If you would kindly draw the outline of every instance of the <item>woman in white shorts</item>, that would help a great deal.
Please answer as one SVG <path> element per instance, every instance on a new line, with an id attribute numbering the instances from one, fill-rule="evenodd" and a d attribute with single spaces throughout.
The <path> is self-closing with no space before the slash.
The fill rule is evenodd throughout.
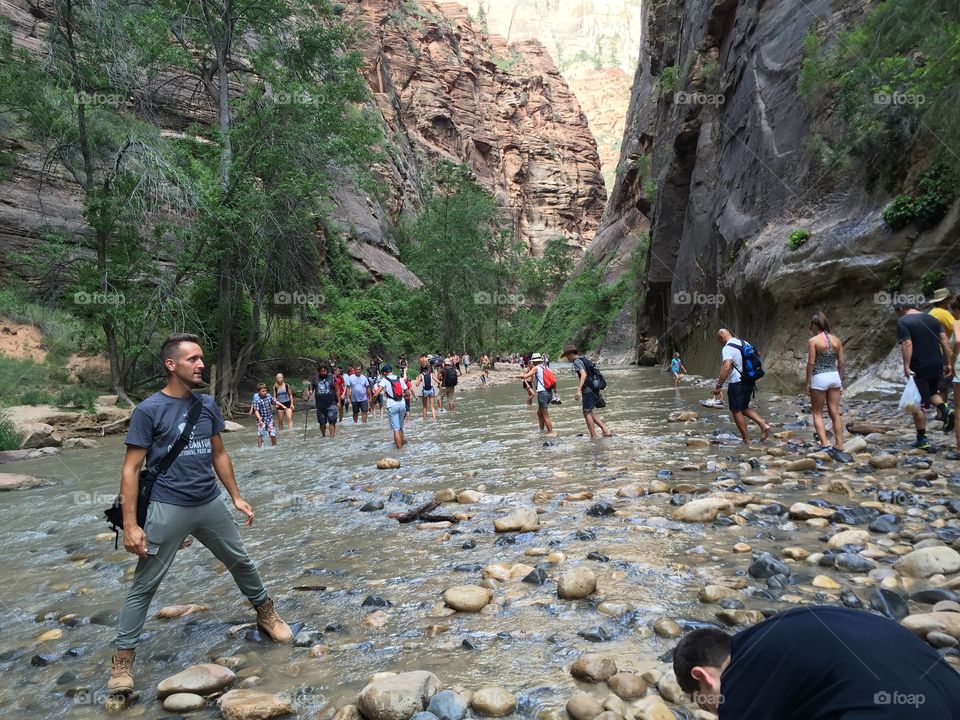
<path id="1" fill-rule="evenodd" d="M 840 414 L 840 399 L 845 368 L 845 360 L 841 339 L 830 334 L 829 319 L 820 311 L 811 319 L 810 330 L 816 334 L 808 340 L 808 360 L 806 370 L 807 392 L 810 394 L 814 427 L 823 451 L 836 452 L 843 450 L 843 426 Z M 834 445 L 829 444 L 823 420 L 823 411 L 825 402 L 830 417 L 834 436 Z"/>

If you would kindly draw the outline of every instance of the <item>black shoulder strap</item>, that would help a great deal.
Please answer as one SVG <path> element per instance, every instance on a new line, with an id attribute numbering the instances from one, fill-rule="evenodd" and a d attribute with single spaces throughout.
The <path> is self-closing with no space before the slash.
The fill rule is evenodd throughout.
<path id="1" fill-rule="evenodd" d="M 166 472 L 189 442 L 190 437 L 198 420 L 202 409 L 203 403 L 200 397 L 193 395 L 194 400 L 188 412 L 186 424 L 183 431 L 180 436 L 167 453 L 156 466 L 155 470 L 158 477 Z"/>

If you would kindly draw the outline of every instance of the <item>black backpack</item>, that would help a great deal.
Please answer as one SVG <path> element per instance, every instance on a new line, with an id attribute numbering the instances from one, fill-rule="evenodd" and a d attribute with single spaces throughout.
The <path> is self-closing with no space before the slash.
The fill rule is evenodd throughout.
<path id="1" fill-rule="evenodd" d="M 421 373 L 423 380 L 423 389 L 426 391 L 432 390 L 432 385 L 433 379 L 432 374 L 429 368 L 422 368 Z"/>
<path id="2" fill-rule="evenodd" d="M 458 381 L 458 376 L 455 368 L 451 366 L 446 366 L 443 375 L 445 386 L 449 388 L 457 385 Z"/>
<path id="3" fill-rule="evenodd" d="M 607 386 L 606 380 L 600 371 L 588 358 L 581 356 L 580 358 L 583 362 L 587 375 L 587 385 L 595 392 L 599 392 L 605 389 Z"/>

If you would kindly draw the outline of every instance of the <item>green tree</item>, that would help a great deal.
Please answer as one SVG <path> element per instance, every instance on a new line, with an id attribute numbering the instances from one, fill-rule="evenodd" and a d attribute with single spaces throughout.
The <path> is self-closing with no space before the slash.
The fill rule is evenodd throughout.
<path id="1" fill-rule="evenodd" d="M 565 238 L 561 237 L 550 238 L 546 244 L 542 260 L 543 271 L 550 288 L 555 291 L 559 290 L 569 277 L 574 267 L 573 251 Z"/>
<path id="2" fill-rule="evenodd" d="M 333 182 L 352 183 L 357 173 L 351 168 L 369 167 L 378 135 L 359 107 L 368 97 L 353 32 L 335 17 L 329 5 L 303 0 L 265 0 L 241 3 L 233 0 L 160 0 L 152 5 L 141 27 L 147 42 L 157 49 L 158 71 L 172 63 L 193 78 L 215 111 L 217 127 L 199 130 L 203 140 L 184 143 L 201 190 L 202 203 L 189 241 L 203 275 L 216 279 L 218 294 L 214 313 L 216 369 L 214 392 L 225 414 L 232 414 L 238 398 L 238 388 L 257 344 L 269 336 L 277 297 L 296 298 L 316 292 L 325 257 L 317 226 L 322 225 L 324 199 Z M 240 340 L 233 321 L 249 304 L 251 331 Z"/>

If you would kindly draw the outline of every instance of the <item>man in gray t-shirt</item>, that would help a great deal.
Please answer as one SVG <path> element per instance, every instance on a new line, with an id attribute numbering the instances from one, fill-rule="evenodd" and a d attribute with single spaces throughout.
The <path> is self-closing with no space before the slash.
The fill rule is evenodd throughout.
<path id="1" fill-rule="evenodd" d="M 254 515 L 250 505 L 240 496 L 231 462 L 220 437 L 225 422 L 210 396 L 195 396 L 192 391 L 202 383 L 203 354 L 195 335 L 180 334 L 170 336 L 161 348 L 161 356 L 168 375 L 166 386 L 139 405 L 132 415 L 128 434 L 120 487 L 121 498 L 132 499 L 138 497 L 141 466 L 152 472 L 186 429 L 188 411 L 195 402 L 202 402 L 202 410 L 185 446 L 167 470 L 156 479 L 149 503 L 144 527 L 139 527 L 135 502 L 122 502 L 125 550 L 139 557 L 132 583 L 120 614 L 107 691 L 116 694 L 130 694 L 134 688 L 132 668 L 135 651 L 154 595 L 183 541 L 191 535 L 202 543 L 228 568 L 239 588 L 255 607 L 258 629 L 277 643 L 292 640 L 291 628 L 279 617 L 257 570 L 244 547 L 232 515 L 221 498 L 217 477 L 229 494 L 234 507 L 248 517 L 245 526 L 253 523 Z"/>

